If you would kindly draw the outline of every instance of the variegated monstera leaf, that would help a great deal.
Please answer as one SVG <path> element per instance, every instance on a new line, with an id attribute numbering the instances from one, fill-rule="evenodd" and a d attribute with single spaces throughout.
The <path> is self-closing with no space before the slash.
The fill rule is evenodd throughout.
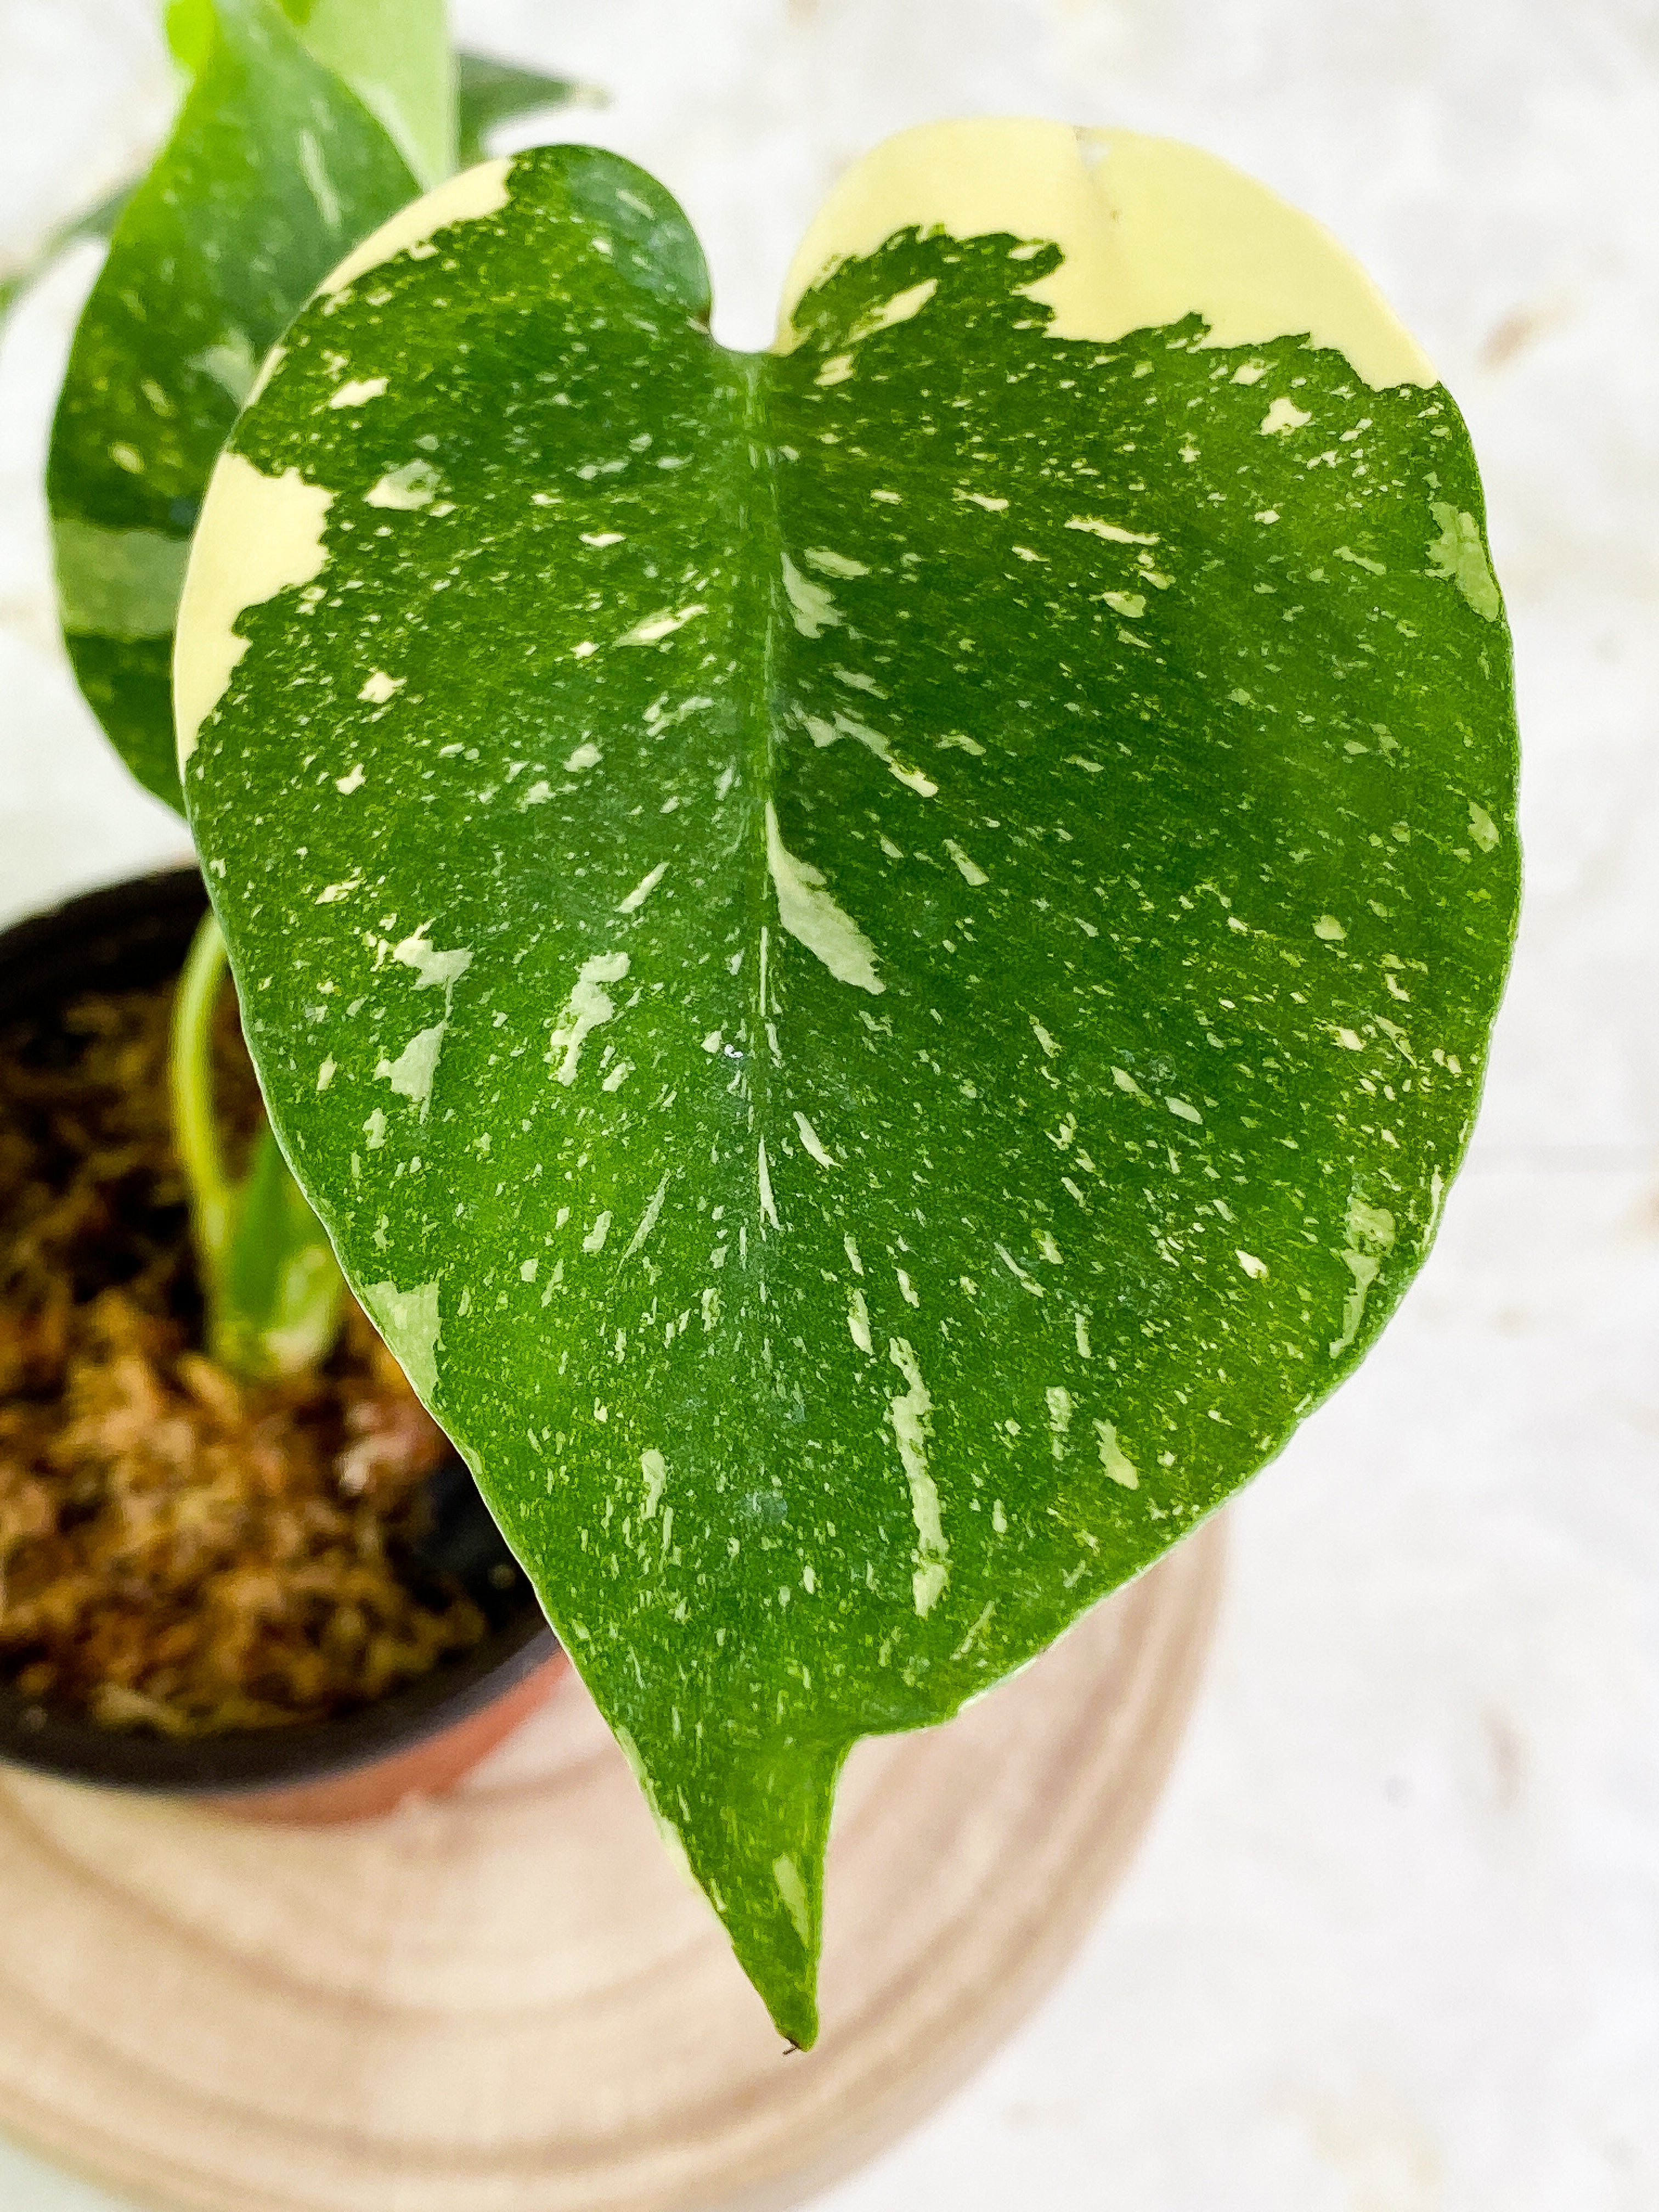
<path id="1" fill-rule="evenodd" d="M 856 1737 L 938 1721 L 1026 1660 L 1243 1484 L 1362 1355 L 1424 1256 L 1469 1129 L 1517 903 L 1510 653 L 1468 439 L 1454 404 L 1364 277 L 1323 232 L 1217 161 L 1164 142 L 1012 121 L 928 128 L 881 149 L 843 183 L 802 249 L 775 349 L 750 357 L 711 342 L 704 262 L 678 207 L 611 154 L 564 147 L 476 169 L 402 215 L 342 267 L 298 322 L 216 477 L 187 588 L 178 678 L 184 781 L 275 1123 L 356 1288 L 474 1469 L 574 1658 L 783 2032 L 811 2039 L 823 1850 L 838 1768 Z"/>

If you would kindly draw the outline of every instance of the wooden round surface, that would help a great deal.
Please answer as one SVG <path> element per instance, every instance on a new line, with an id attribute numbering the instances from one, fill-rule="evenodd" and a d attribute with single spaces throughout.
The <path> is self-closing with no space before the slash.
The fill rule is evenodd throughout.
<path id="1" fill-rule="evenodd" d="M 303 1831 L 258 1826 L 10 1773 L 0 1790 L 0 2130 L 130 2199 L 172 2212 L 750 2212 L 794 2203 L 868 2157 L 961 2080 L 1047 1985 L 1116 1881 L 1157 1798 L 1190 1704 L 1214 1611 L 1220 1536 L 1209 1528 L 1085 1620 L 1041 1660 L 943 1729 L 862 1744 L 848 1766 L 830 1854 L 820 2045 L 787 2057 L 707 1910 L 670 1863 L 622 1758 L 574 1680 L 460 1790 L 353 1828 Z"/>

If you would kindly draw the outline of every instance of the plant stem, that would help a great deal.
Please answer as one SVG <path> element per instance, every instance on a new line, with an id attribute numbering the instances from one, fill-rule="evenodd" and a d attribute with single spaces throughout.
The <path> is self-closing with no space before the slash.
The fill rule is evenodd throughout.
<path id="1" fill-rule="evenodd" d="M 227 969 L 227 951 L 216 919 L 210 910 L 198 928 L 179 978 L 173 1024 L 170 1075 L 175 1140 L 186 1179 L 207 1322 L 207 1350 L 221 1365 L 244 1380 L 262 1381 L 295 1372 L 327 1355 L 337 1332 L 345 1286 L 326 1236 L 293 1178 L 268 1124 L 261 1130 L 246 1180 L 234 1186 L 227 1172 L 214 1106 L 211 1059 L 213 1016 Z"/>
<path id="2" fill-rule="evenodd" d="M 234 1205 L 214 1114 L 211 1060 L 212 1019 L 228 963 L 227 949 L 216 915 L 210 908 L 198 928 L 180 975 L 174 1003 L 169 1072 L 175 1140 L 190 1194 L 192 1227 L 203 1267 L 204 1285 L 221 1270 L 230 1237 Z"/>

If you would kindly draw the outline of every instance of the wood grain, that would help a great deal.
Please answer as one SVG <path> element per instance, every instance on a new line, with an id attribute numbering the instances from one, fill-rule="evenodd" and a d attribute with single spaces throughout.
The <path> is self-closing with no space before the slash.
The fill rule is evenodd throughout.
<path id="1" fill-rule="evenodd" d="M 10 1773 L 0 1790 L 0 2129 L 129 2199 L 171 2212 L 760 2212 L 795 2203 L 872 2154 L 963 2078 L 1046 1987 L 1119 1878 L 1160 1790 L 1192 1699 L 1214 1608 L 1221 1540 L 1212 1525 L 1084 1621 L 1040 1661 L 945 1728 L 861 1745 L 848 1768 L 831 1855 L 820 2045 L 787 2057 L 709 1914 L 670 1865 L 622 1758 L 574 1680 L 459 1790 L 351 1828 L 277 1829 Z"/>

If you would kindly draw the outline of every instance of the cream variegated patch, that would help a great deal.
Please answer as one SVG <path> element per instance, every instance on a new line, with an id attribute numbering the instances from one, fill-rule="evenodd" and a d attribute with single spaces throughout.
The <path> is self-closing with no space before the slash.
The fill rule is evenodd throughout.
<path id="1" fill-rule="evenodd" d="M 885 142 L 848 173 L 811 226 L 786 280 L 776 350 L 798 343 L 793 317 L 804 295 L 838 263 L 871 254 L 896 233 L 912 227 L 963 239 L 997 234 L 1060 246 L 1060 266 L 1027 290 L 1054 311 L 1048 335 L 1110 343 L 1136 330 L 1169 325 L 1196 313 L 1208 324 L 1207 345 L 1236 347 L 1305 333 L 1312 345 L 1338 349 L 1370 387 L 1437 382 L 1434 369 L 1360 266 L 1322 226 L 1221 159 L 1173 140 L 1028 118 L 978 118 L 922 125 Z"/>
<path id="2" fill-rule="evenodd" d="M 179 612 L 173 672 L 180 771 L 196 750 L 200 726 L 219 704 L 248 646 L 234 628 L 240 614 L 288 588 L 313 582 L 325 562 L 324 530 L 333 493 L 306 481 L 295 468 L 266 477 L 237 453 L 224 454 L 215 472 L 192 549 Z"/>

